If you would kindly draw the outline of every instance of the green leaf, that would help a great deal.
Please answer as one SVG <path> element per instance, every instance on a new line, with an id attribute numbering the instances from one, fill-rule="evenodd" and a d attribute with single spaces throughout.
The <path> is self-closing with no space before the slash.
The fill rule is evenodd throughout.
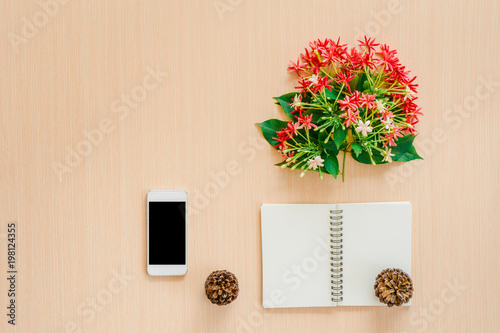
<path id="1" fill-rule="evenodd" d="M 336 129 L 335 130 L 333 134 L 334 140 L 335 145 L 340 148 L 340 147 L 345 140 L 347 136 L 348 131 L 347 128 L 340 127 Z"/>
<path id="2" fill-rule="evenodd" d="M 280 120 L 276 119 L 270 119 L 260 123 L 255 124 L 257 125 L 261 128 L 263 135 L 270 145 L 274 147 L 274 146 L 278 145 L 278 141 L 277 141 L 272 137 L 277 137 L 276 132 L 279 131 L 284 128 L 287 124 L 287 122 L 285 121 Z"/>
<path id="3" fill-rule="evenodd" d="M 292 103 L 294 96 L 298 94 L 299 93 L 295 93 L 291 92 L 293 93 L 288 93 L 283 95 L 279 97 L 273 97 L 279 104 L 282 108 L 285 113 L 291 120 L 295 121 L 297 119 L 296 118 L 291 112 L 295 110 L 289 105 Z"/>
<path id="4" fill-rule="evenodd" d="M 312 115 L 312 121 L 314 124 L 318 124 L 320 122 L 320 118 L 324 116 L 324 114 L 322 111 L 318 110 L 313 110 L 307 109 L 303 111 L 304 116 L 305 115 Z"/>
<path id="5" fill-rule="evenodd" d="M 356 156 L 353 149 L 351 152 L 353 159 L 359 162 L 364 164 L 368 164 L 372 165 L 372 158 L 376 165 L 377 164 L 384 164 L 383 159 L 382 155 L 379 154 L 381 153 L 375 153 L 370 160 L 370 157 L 369 152 L 365 149 L 362 150 L 360 154 Z"/>
<path id="6" fill-rule="evenodd" d="M 417 159 L 423 159 L 417 153 L 413 143 L 415 136 L 411 135 L 408 135 L 401 138 L 397 141 L 397 146 L 391 148 L 391 153 L 395 155 L 392 158 L 393 161 L 406 162 Z M 372 161 L 368 152 L 365 148 L 359 155 L 352 153 L 352 157 L 357 161 L 364 164 L 372 164 Z M 372 158 L 376 164 L 384 164 L 388 162 L 383 161 L 383 157 L 378 151 L 374 151 Z M 353 153 L 355 148 L 353 143 Z"/>
<path id="7" fill-rule="evenodd" d="M 339 151 L 343 151 L 344 150 L 348 147 L 348 143 L 346 142 L 345 142 L 341 144 L 339 148 Z"/>
<path id="8" fill-rule="evenodd" d="M 363 74 L 357 74 L 349 83 L 349 85 L 351 89 L 351 91 L 358 90 L 358 85 Z"/>
<path id="9" fill-rule="evenodd" d="M 417 159 L 424 159 L 420 156 L 419 156 L 414 146 L 412 144 L 412 146 L 409 151 L 408 151 L 398 158 L 397 161 L 402 162 L 406 162 Z"/>
<path id="10" fill-rule="evenodd" d="M 356 155 L 356 157 L 357 155 L 358 157 L 362 150 L 362 146 L 358 143 L 356 142 L 352 144 L 352 147 L 351 145 L 353 151 Z"/>
<path id="11" fill-rule="evenodd" d="M 368 79 L 366 73 L 363 73 L 360 77 L 356 90 L 362 91 L 361 92 L 365 90 L 364 88 L 365 84 L 366 83 Z"/>
<path id="12" fill-rule="evenodd" d="M 323 152 L 322 157 L 324 160 L 324 166 L 327 172 L 333 176 L 336 179 L 339 172 L 339 163 L 336 155 L 324 153 Z"/>
<path id="13" fill-rule="evenodd" d="M 325 141 L 330 134 L 331 129 L 327 128 L 324 132 L 319 132 L 318 138 L 319 142 L 321 145 L 323 147 L 331 153 L 335 155 L 339 154 L 338 153 L 338 149 L 330 135 L 330 137 L 327 143 L 325 143 Z"/>
<path id="14" fill-rule="evenodd" d="M 413 144 L 415 137 L 414 135 L 407 135 L 398 139 L 397 144 L 397 146 L 393 147 L 391 147 L 391 153 L 395 155 L 391 158 L 395 161 L 400 161 L 401 157 L 402 158 L 407 152 L 408 154 L 404 159 L 403 161 L 407 161 L 406 159 L 411 156 L 415 156 L 416 157 L 411 159 L 421 158 L 416 152 L 416 150 Z"/>
<path id="15" fill-rule="evenodd" d="M 325 93 L 326 97 L 332 99 L 334 101 L 336 100 L 338 96 L 338 92 L 333 89 L 331 91 L 327 89 L 325 89 Z"/>
<path id="16" fill-rule="evenodd" d="M 361 163 L 366 164 L 372 164 L 371 160 L 367 151 L 362 151 L 357 157 L 351 150 L 351 155 L 353 158 L 355 160 Z"/>
<path id="17" fill-rule="evenodd" d="M 365 81 L 362 87 L 363 92 L 364 91 L 372 89 L 371 88 L 370 82 L 368 81 L 369 80 Z"/>

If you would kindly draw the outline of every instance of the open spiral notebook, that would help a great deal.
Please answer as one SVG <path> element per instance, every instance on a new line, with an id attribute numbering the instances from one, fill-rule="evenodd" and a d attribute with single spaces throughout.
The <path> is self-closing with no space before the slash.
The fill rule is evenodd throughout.
<path id="1" fill-rule="evenodd" d="M 384 306 L 374 294 L 375 277 L 385 268 L 399 268 L 411 275 L 411 220 L 412 210 L 410 202 L 388 203 L 316 204 L 263 204 L 261 208 L 263 271 L 263 307 L 268 308 L 301 307 L 362 306 Z"/>

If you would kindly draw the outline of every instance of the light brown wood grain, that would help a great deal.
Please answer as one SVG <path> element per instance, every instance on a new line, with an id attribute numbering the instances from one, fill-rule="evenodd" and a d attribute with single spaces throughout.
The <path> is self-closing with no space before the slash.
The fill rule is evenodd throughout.
<path id="1" fill-rule="evenodd" d="M 498 108 L 500 104 L 499 1 L 308 1 L 219 0 L 189 1 L 61 1 L 56 12 L 28 38 L 22 40 L 24 20 L 44 19 L 38 1 L 0 1 L 0 234 L 6 235 L 9 220 L 18 223 L 17 326 L 7 325 L 6 240 L 0 239 L 0 296 L 1 301 L 0 332 L 495 332 L 500 327 L 499 274 L 499 153 Z M 353 44 L 360 33 L 365 33 L 398 50 L 402 62 L 418 76 L 419 102 L 425 114 L 419 126 L 418 149 L 426 160 L 371 168 L 348 159 L 345 183 L 332 179 L 319 180 L 314 173 L 299 179 L 299 173 L 273 167 L 280 157 L 266 145 L 254 123 L 282 116 L 271 98 L 293 90 L 295 78 L 286 69 L 312 39 L 331 37 Z M 260 206 L 263 202 L 324 203 L 409 200 L 413 205 L 412 273 L 416 290 L 412 307 L 403 309 L 370 308 L 300 309 L 266 310 L 262 309 Z M 198 210 L 189 220 L 189 267 L 186 277 L 149 277 L 146 272 L 145 200 L 148 189 L 185 189 Z M 228 269 L 237 275 L 241 286 L 240 297 L 227 307 L 212 306 L 203 294 L 204 279 L 215 269 Z M 69 151 L 85 145 L 85 132 L 99 129 L 103 121 L 110 126 L 91 152 L 58 177 L 54 163 L 64 163 Z M 139 93 L 149 69 L 157 68 L 169 74 L 125 115 L 121 94 Z M 216 174 L 229 169 L 233 174 L 204 201 L 200 196 Z"/>

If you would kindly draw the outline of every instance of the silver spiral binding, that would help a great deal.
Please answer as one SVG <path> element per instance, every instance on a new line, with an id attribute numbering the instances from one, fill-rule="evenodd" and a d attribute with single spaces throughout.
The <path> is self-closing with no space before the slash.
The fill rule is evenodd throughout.
<path id="1" fill-rule="evenodd" d="M 343 299 L 343 251 L 342 240 L 343 232 L 342 210 L 330 210 L 330 231 L 331 243 L 330 247 L 331 261 L 331 294 L 333 302 L 341 302 Z"/>

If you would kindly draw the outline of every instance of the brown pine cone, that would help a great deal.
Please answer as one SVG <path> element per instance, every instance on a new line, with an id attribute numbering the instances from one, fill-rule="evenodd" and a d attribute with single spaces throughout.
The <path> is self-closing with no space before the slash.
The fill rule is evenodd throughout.
<path id="1" fill-rule="evenodd" d="M 374 287 L 376 295 L 382 303 L 387 304 L 388 307 L 396 306 L 400 306 L 405 303 L 409 302 L 413 295 L 413 285 L 411 277 L 406 273 L 400 269 L 389 268 L 384 270 L 376 277 L 376 281 Z"/>
<path id="2" fill-rule="evenodd" d="M 213 304 L 222 305 L 226 305 L 230 303 L 236 299 L 238 295 L 239 291 L 238 281 L 235 275 L 229 271 L 223 270 L 219 270 L 211 273 L 207 278 L 205 284 L 205 291 L 208 298 Z"/>

